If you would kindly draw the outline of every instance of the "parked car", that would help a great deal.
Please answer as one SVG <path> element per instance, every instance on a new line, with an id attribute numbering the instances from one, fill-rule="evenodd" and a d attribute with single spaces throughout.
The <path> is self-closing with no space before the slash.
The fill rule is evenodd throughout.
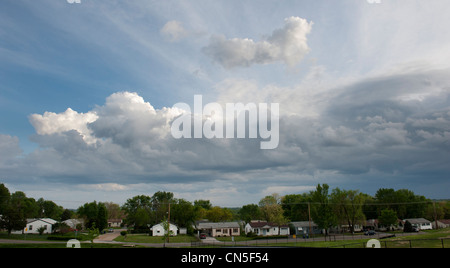
<path id="1" fill-rule="evenodd" d="M 206 234 L 200 234 L 200 239 L 206 239 Z"/>
<path id="2" fill-rule="evenodd" d="M 367 230 L 363 233 L 366 235 L 370 235 L 368 236 L 374 235 L 377 233 L 373 230 Z"/>

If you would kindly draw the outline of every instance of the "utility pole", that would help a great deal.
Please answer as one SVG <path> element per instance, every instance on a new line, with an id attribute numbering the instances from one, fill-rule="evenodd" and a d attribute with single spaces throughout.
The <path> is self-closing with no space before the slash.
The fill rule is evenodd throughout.
<path id="1" fill-rule="evenodd" d="M 308 207 L 309 223 L 309 237 L 311 237 L 311 233 L 312 229 L 310 228 L 312 228 L 311 223 L 311 217 L 310 206 L 310 202 L 308 202 Z"/>
<path id="2" fill-rule="evenodd" d="M 168 208 L 168 243 L 170 243 L 170 203 L 169 201 Z"/>
<path id="3" fill-rule="evenodd" d="M 436 208 L 436 203 L 434 200 L 433 204 L 434 210 L 435 226 L 436 230 L 438 229 L 437 217 Z"/>

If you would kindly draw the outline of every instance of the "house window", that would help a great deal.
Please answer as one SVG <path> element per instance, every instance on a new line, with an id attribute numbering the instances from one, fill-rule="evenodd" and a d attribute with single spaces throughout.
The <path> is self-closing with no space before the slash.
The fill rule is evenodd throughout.
<path id="1" fill-rule="evenodd" d="M 216 231 L 217 233 L 221 233 L 222 231 L 222 229 L 217 229 Z"/>
<path id="2" fill-rule="evenodd" d="M 233 233 L 238 233 L 238 229 L 236 228 L 234 228 L 233 231 Z"/>
<path id="3" fill-rule="evenodd" d="M 31 232 L 33 225 L 29 225 L 28 230 L 30 230 Z"/>

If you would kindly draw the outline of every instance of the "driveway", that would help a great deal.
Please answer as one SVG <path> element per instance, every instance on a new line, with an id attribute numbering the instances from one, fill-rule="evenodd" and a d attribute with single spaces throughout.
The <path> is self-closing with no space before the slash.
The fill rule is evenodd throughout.
<path id="1" fill-rule="evenodd" d="M 126 229 L 113 229 L 113 232 L 109 233 L 106 233 L 99 236 L 95 239 L 94 238 L 94 243 L 117 243 L 114 239 L 119 236 L 121 231 L 126 231 Z"/>

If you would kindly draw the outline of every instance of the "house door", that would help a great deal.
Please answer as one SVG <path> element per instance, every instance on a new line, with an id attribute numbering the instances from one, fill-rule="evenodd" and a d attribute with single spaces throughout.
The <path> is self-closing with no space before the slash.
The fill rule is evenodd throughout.
<path id="1" fill-rule="evenodd" d="M 267 229 L 263 229 L 263 236 L 266 236 L 267 234 Z"/>

